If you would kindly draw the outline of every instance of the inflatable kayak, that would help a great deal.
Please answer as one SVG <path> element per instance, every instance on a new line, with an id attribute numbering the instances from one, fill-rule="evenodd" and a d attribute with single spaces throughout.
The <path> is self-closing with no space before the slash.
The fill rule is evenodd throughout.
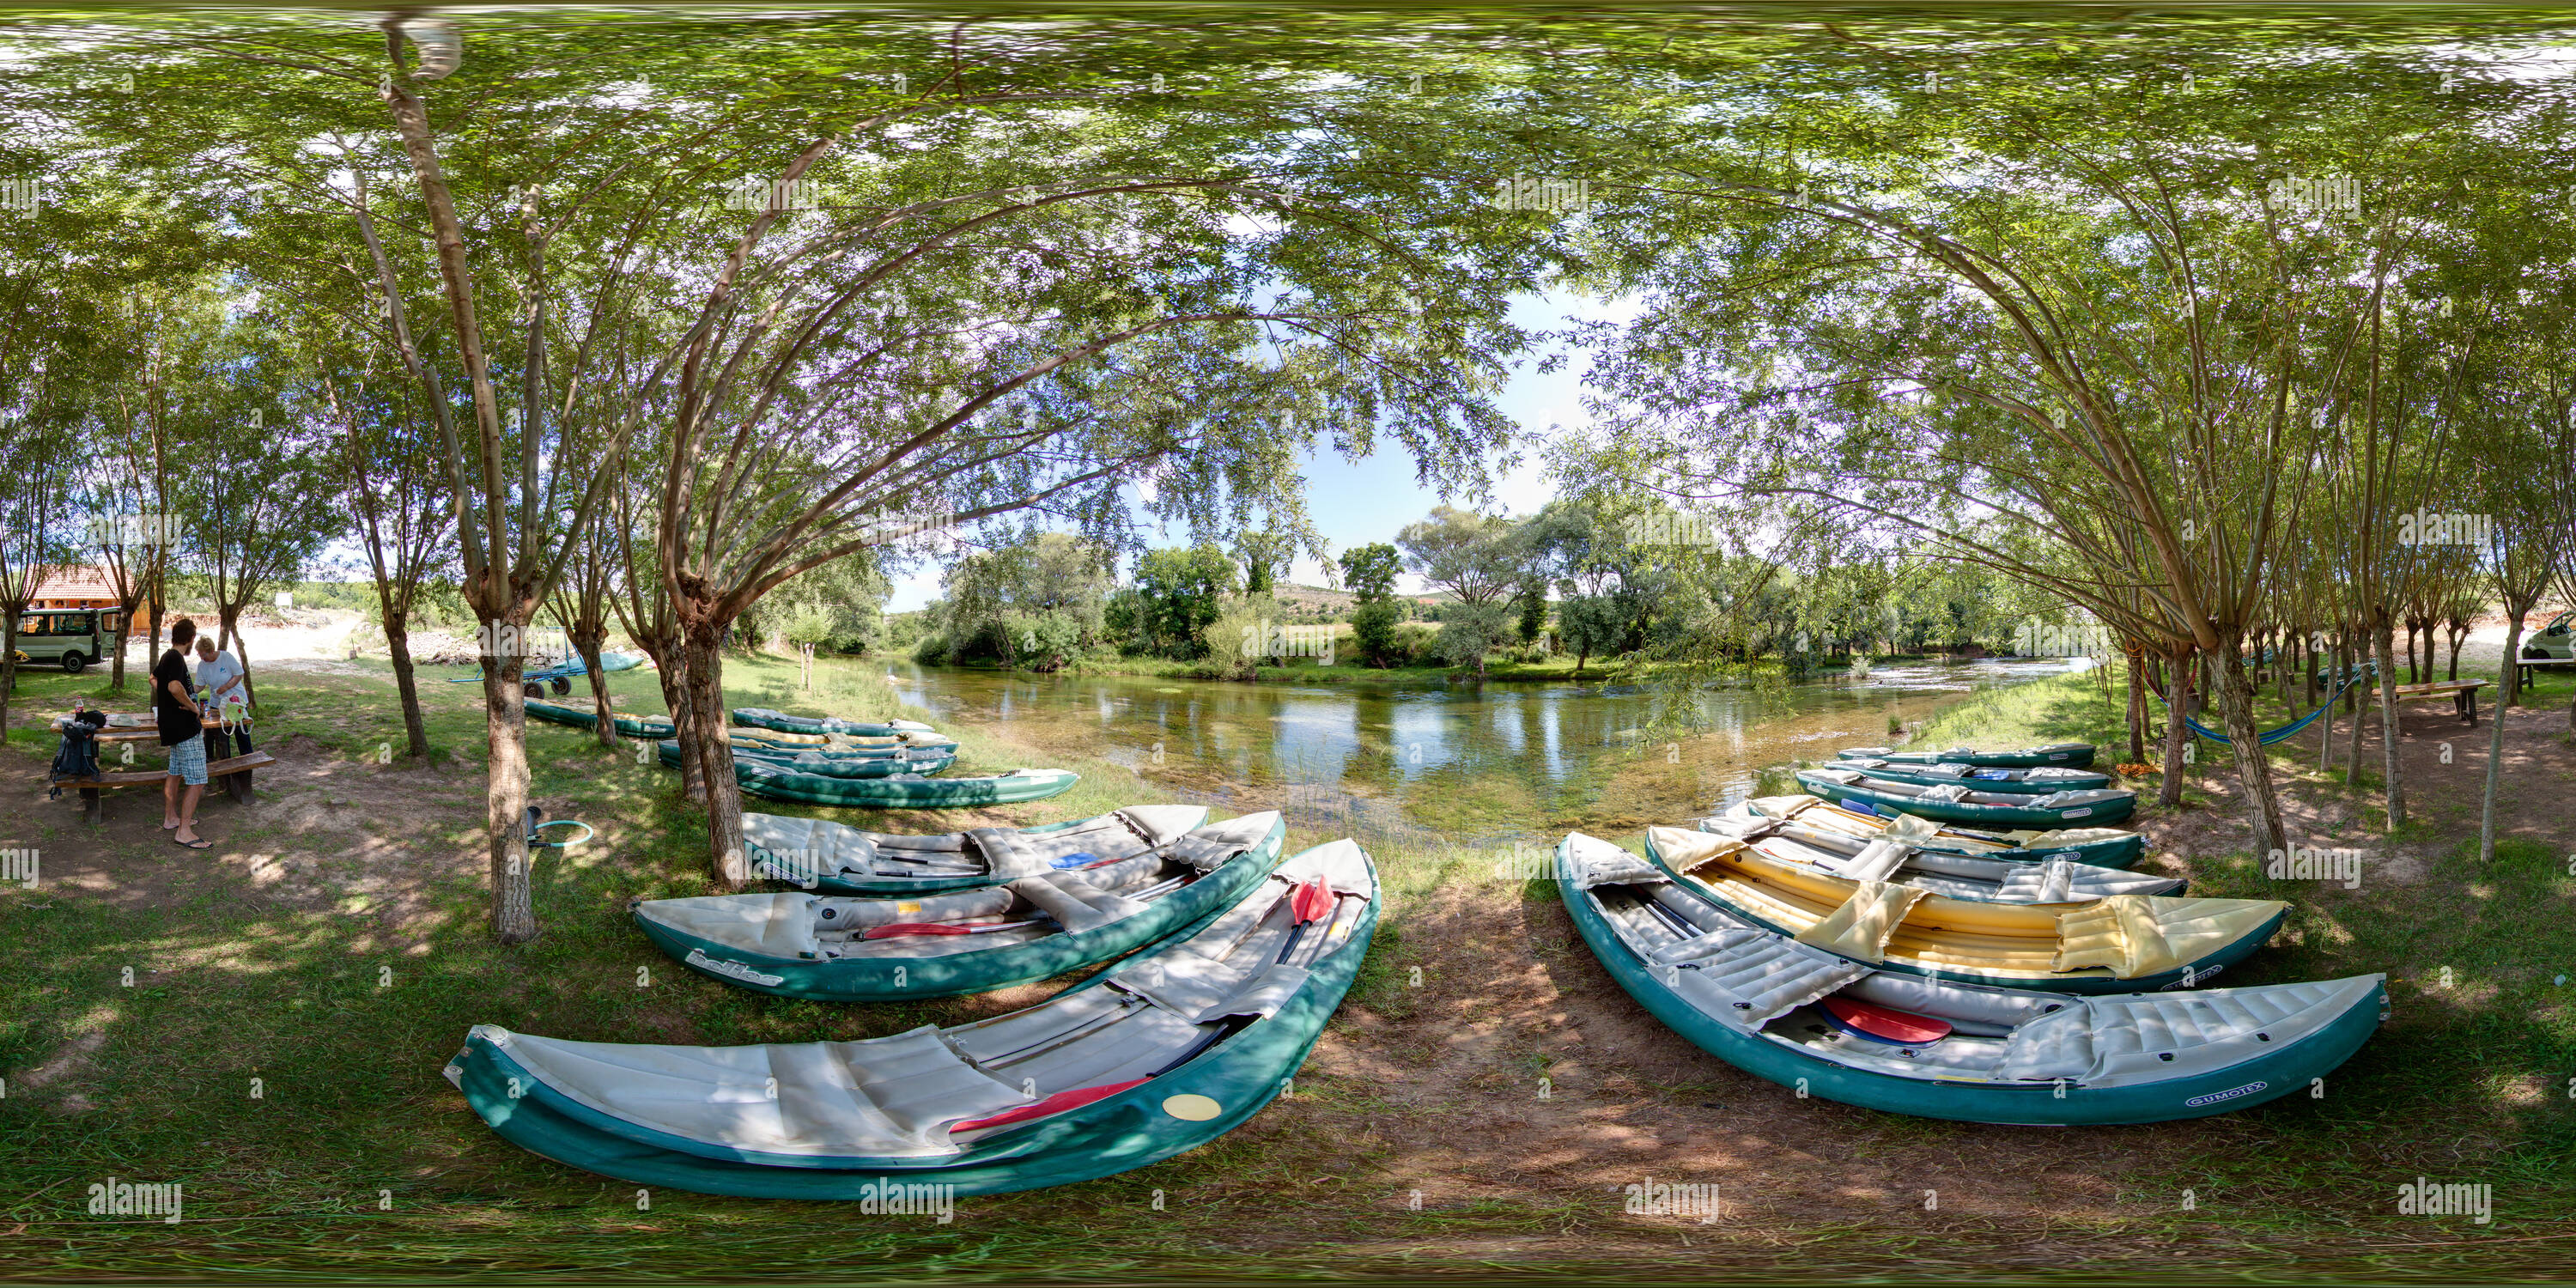
<path id="1" fill-rule="evenodd" d="M 530 718 L 585 729 L 595 728 L 597 718 L 595 706 L 571 706 L 527 698 L 523 704 Z M 675 737 L 675 726 L 667 715 L 635 716 L 620 714 L 614 718 L 616 730 L 631 737 L 666 739 Z"/>
<path id="2" fill-rule="evenodd" d="M 1866 840 L 1888 835 L 1918 848 L 2014 862 L 2041 862 L 2057 858 L 2108 868 L 2127 868 L 2143 856 L 2144 840 L 2139 834 L 2115 828 L 2078 828 L 1995 832 L 1972 829 L 1907 814 L 1881 814 L 1850 809 L 1814 796 L 1800 795 L 1747 799 L 1711 821 L 1762 818 L 1794 819 L 1811 826 Z"/>
<path id="3" fill-rule="evenodd" d="M 1156 850 L 1070 869 L 1046 871 L 979 889 L 893 899 L 830 897 L 793 892 L 636 901 L 632 910 L 637 924 L 663 951 L 690 968 L 755 992 L 828 1001 L 893 1001 L 981 993 L 1093 966 L 1202 923 L 1232 904 L 1278 862 L 1286 835 L 1282 816 L 1273 810 L 1199 828 Z"/>
<path id="4" fill-rule="evenodd" d="M 1988 751 L 1962 746 L 1939 751 L 1903 751 L 1885 747 L 1846 748 L 1837 753 L 1844 759 L 1880 759 L 1894 764 L 1917 765 L 1960 763 L 1982 767 L 2021 768 L 2052 766 L 2083 769 L 2093 763 L 2097 749 L 2092 744 L 2071 742 L 2000 751 Z"/>
<path id="5" fill-rule="evenodd" d="M 1934 819 L 2007 827 L 2047 827 L 2080 819 L 2096 824 L 2123 821 L 2135 812 L 2135 794 L 2125 790 L 2077 790 L 2038 795 L 1984 792 L 1956 783 L 1934 786 L 1896 781 L 1849 770 L 1821 768 L 1797 771 L 1797 780 L 1809 792 L 1856 809 L 1864 807 L 1881 814 L 1913 814 Z"/>
<path id="6" fill-rule="evenodd" d="M 2131 1124 L 2211 1116 L 2302 1093 L 2353 1055 L 2388 1017 L 2383 975 L 2237 988 L 2081 997 L 1892 973 L 1801 943 L 1745 919 L 1615 845 L 1577 832 L 1555 852 L 1557 888 L 1580 935 L 1614 980 L 1659 1020 L 1702 1049 L 1757 1077 L 1828 1100 L 1917 1117 L 2016 1125 Z"/>
<path id="7" fill-rule="evenodd" d="M 867 779 L 902 774 L 936 773 L 953 765 L 954 753 L 946 750 L 914 751 L 906 747 L 887 754 L 841 755 L 814 750 L 791 753 L 780 750 L 748 750 L 737 748 L 733 763 L 737 780 L 745 790 L 755 790 L 755 784 L 806 779 Z M 661 741 L 657 753 L 662 764 L 675 768 L 681 765 L 680 745 L 676 739 Z"/>
<path id="8" fill-rule="evenodd" d="M 1647 858 L 1689 888 L 1709 896 L 1741 919 L 1888 972 L 2049 991 L 2093 994 L 2193 987 L 2249 956 L 2278 932 L 2289 905 L 2277 900 L 2177 898 L 2124 894 L 2079 901 L 2023 904 L 1967 901 L 1878 880 L 1854 880 L 1772 858 L 1741 841 L 1703 832 L 1653 827 L 1646 837 Z"/>
<path id="9" fill-rule="evenodd" d="M 745 1197 L 860 1200 L 992 1194 L 1086 1181 L 1140 1167 L 1219 1139 L 1260 1111 L 1298 1069 L 1354 979 L 1377 923 L 1377 875 L 1362 849 L 1343 839 L 1297 854 L 1196 933 L 1163 942 L 1036 1006 L 984 1021 L 857 1041 L 710 1047 L 565 1041 L 478 1024 L 442 1072 L 498 1136 L 554 1161 L 635 1184 Z"/>
<path id="10" fill-rule="evenodd" d="M 1984 768 L 1956 762 L 1927 765 L 1912 765 L 1877 759 L 1846 759 L 1826 764 L 1825 769 L 1854 771 L 1884 779 L 1928 785 L 1962 784 L 1979 792 L 2039 795 L 2072 790 L 2091 790 L 2111 787 L 2111 776 L 2088 770 L 2057 767 L 2017 768 Z"/>
<path id="11" fill-rule="evenodd" d="M 768 798 L 816 804 L 882 808 L 953 808 L 1036 801 L 1064 793 L 1080 780 L 1077 773 L 1058 769 L 1017 769 L 1001 774 L 930 778 L 918 772 L 899 772 L 871 778 L 776 769 L 762 761 L 746 758 L 735 761 L 737 780 L 745 791 Z M 935 763 L 943 769 L 949 762 L 945 756 Z"/>
<path id="12" fill-rule="evenodd" d="M 2185 879 L 2153 876 L 2055 858 L 2039 862 L 2013 862 L 1919 848 L 1895 836 L 1864 839 L 1793 820 L 1720 818 L 1702 821 L 1700 830 L 1748 843 L 1764 855 L 1852 880 L 1882 880 L 1921 888 L 1950 897 L 1978 901 L 2018 903 L 2062 902 L 2121 894 L 2178 896 L 2187 888 Z"/>
<path id="13" fill-rule="evenodd" d="M 807 735 L 842 734 L 877 737 L 936 732 L 931 725 L 899 719 L 880 722 L 853 721 L 832 717 L 802 717 L 762 708 L 733 709 L 730 716 L 736 725 Z"/>
<path id="14" fill-rule="evenodd" d="M 1029 828 L 979 828 L 938 835 L 895 835 L 865 831 L 827 820 L 745 812 L 744 832 L 754 865 L 763 876 L 811 890 L 842 894 L 906 895 L 931 894 L 988 886 L 1040 873 L 1142 854 L 1206 824 L 1209 811 L 1205 806 L 1165 805 L 1129 807 L 1093 818 Z"/>

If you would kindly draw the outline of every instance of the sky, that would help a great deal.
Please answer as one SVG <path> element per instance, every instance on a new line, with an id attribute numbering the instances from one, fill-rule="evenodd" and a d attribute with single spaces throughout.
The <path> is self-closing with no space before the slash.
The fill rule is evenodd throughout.
<path id="1" fill-rule="evenodd" d="M 1399 446 L 1387 445 L 1360 462 L 1348 462 L 1326 445 L 1308 453 L 1303 461 L 1311 517 L 1336 551 L 1377 542 L 1391 543 L 1400 528 L 1419 520 L 1442 500 L 1433 489 L 1417 484 L 1415 462 Z M 1581 401 L 1583 364 L 1579 357 L 1553 373 L 1538 374 L 1535 354 L 1514 373 L 1496 404 L 1517 422 L 1525 439 L 1518 467 L 1495 476 L 1491 512 L 1525 518 L 1553 497 L 1538 444 L 1552 425 L 1575 429 L 1590 422 Z M 1571 316 L 1625 320 L 1634 314 L 1633 306 L 1529 297 L 1516 304 L 1512 320 L 1535 331 L 1558 328 Z M 896 579 L 887 612 L 919 610 L 939 596 L 942 569 L 930 563 Z M 1313 556 L 1300 556 L 1286 580 L 1307 585 L 1327 585 L 1323 570 Z M 1189 540 L 1185 526 L 1166 529 L 1149 523 L 1143 532 L 1148 546 L 1178 545 Z M 1407 572 L 1398 578 L 1398 593 L 1419 594 L 1428 591 L 1419 578 Z M 1467 498 L 1454 495 L 1447 503 L 1467 508 Z"/>

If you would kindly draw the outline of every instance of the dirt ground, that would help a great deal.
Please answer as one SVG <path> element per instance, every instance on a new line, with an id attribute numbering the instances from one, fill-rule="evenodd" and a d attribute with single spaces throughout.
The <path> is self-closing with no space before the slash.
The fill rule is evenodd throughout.
<path id="1" fill-rule="evenodd" d="M 2076 1254 L 2184 1256 L 2184 1248 L 2151 1249 L 2121 1227 L 2176 1211 L 2182 1196 L 2139 1175 L 2167 1175 L 2211 1148 L 2261 1147 L 2263 1128 L 2239 1116 L 2124 1129 L 2029 1129 L 1926 1122 L 1805 1099 L 1706 1055 L 1654 1020 L 1599 970 L 1556 901 L 1520 884 L 1477 880 L 1445 887 L 1401 915 L 1393 965 L 1410 980 L 1397 1006 L 1348 1005 L 1303 1072 L 1327 1093 L 1281 1102 L 1243 1130 L 1258 1137 L 1321 1132 L 1345 1161 L 1336 1183 L 1384 1208 L 1462 1209 L 1483 1200 L 1568 1214 L 1561 1226 L 1507 1238 L 1476 1235 L 1357 1239 L 1292 1220 L 1259 1238 L 1296 1243 L 1301 1225 L 1344 1255 L 1524 1260 L 1760 1258 L 1829 1231 L 1856 1232 L 1893 1253 L 1909 1238 L 1932 1238 L 1920 1257 L 1947 1257 L 1963 1236 L 1980 1240 L 1977 1266 L 2064 1266 Z M 436 930 L 430 887 L 481 870 L 477 785 L 464 770 L 375 765 L 289 740 L 250 810 L 210 796 L 202 826 L 212 849 L 184 851 L 158 832 L 158 794 L 127 791 L 113 799 L 102 845 L 46 847 L 56 897 L 106 900 L 124 907 L 168 907 L 206 897 L 371 919 L 395 950 Z M 2532 790 L 2531 784 L 2576 782 L 2564 711 L 2517 711 L 2505 745 L 2511 768 L 2501 831 L 2576 849 L 2567 791 Z M 2468 731 L 2445 708 L 2418 707 L 2405 722 L 2405 771 L 2429 810 L 2456 810 L 2483 773 L 2486 726 Z M 2244 831 L 2214 764 L 2193 785 L 2217 805 L 2145 819 L 2150 868 L 2245 849 Z M 1621 1215 L 1623 1187 L 1648 1181 L 1720 1185 L 1723 1223 Z M 2354 805 L 2319 803 L 2295 785 L 2284 795 L 2294 834 L 2347 838 L 2359 832 Z M 2421 878 L 2419 855 L 2375 854 L 2370 870 L 2390 885 Z M 39 1083 L 77 1066 L 84 1053 L 67 1049 L 29 1079 Z"/>

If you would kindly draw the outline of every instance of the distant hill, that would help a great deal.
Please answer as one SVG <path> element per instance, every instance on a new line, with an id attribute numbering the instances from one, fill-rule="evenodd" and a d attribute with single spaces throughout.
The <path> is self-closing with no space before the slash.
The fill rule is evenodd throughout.
<path id="1" fill-rule="evenodd" d="M 1330 588 L 1293 583 L 1275 583 L 1272 589 L 1274 596 L 1285 603 L 1291 603 L 1325 613 L 1339 614 L 1349 611 L 1355 603 L 1355 596 L 1348 592 Z M 1408 597 L 1398 596 L 1425 606 L 1431 606 L 1454 602 L 1456 597 L 1450 592 L 1443 591 L 1428 595 Z"/>

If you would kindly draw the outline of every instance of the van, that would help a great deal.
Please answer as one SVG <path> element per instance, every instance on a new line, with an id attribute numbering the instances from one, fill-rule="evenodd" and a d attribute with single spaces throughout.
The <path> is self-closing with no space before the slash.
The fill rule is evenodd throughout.
<path id="1" fill-rule="evenodd" d="M 80 675 L 88 665 L 103 659 L 115 610 L 87 609 L 56 609 L 28 612 L 19 619 L 15 648 L 32 664 L 57 663 L 67 674 Z"/>
<path id="2" fill-rule="evenodd" d="M 2522 652 L 2523 661 L 2567 660 L 2576 655 L 2576 609 L 2561 613 L 2548 624 L 2535 633 L 2525 637 Z"/>

